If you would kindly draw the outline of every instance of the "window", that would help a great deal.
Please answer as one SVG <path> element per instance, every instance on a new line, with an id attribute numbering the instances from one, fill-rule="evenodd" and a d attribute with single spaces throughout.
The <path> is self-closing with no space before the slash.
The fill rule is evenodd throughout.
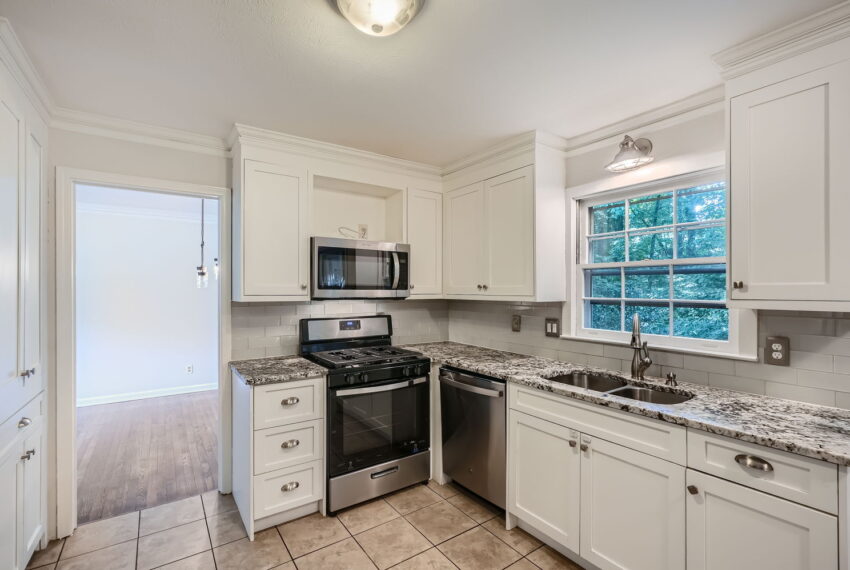
<path id="1" fill-rule="evenodd" d="M 592 197 L 578 201 L 579 224 L 575 314 L 574 331 L 577 336 L 629 342 L 633 315 L 640 315 L 643 335 L 655 335 L 654 344 L 661 347 L 698 349 L 708 352 L 738 352 L 736 329 L 740 315 L 726 307 L 726 242 L 727 192 L 719 171 L 710 176 L 681 177 L 679 183 L 656 183 L 598 198 Z"/>

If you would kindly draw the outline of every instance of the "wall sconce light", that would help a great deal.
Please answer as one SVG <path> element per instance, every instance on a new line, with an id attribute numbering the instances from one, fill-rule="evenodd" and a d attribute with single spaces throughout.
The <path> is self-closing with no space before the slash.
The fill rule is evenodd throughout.
<path id="1" fill-rule="evenodd" d="M 633 139 L 627 134 L 620 144 L 619 151 L 611 162 L 605 167 L 608 171 L 617 173 L 631 170 L 652 162 L 654 158 L 651 154 L 653 146 L 650 140 L 645 138 Z"/>

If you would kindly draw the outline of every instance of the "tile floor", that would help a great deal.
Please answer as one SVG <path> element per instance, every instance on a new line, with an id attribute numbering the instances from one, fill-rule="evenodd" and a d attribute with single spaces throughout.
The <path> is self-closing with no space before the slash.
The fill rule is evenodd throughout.
<path id="1" fill-rule="evenodd" d="M 253 543 L 248 540 L 231 496 L 223 496 L 214 492 L 80 526 L 71 538 L 54 541 L 34 555 L 27 569 L 54 570 L 147 570 L 157 568 L 173 570 L 241 570 L 424 569 L 443 569 L 582 570 L 578 566 L 519 529 L 505 531 L 500 511 L 450 484 L 441 486 L 432 481 L 427 485 L 417 485 L 326 518 L 315 514 L 258 533 Z"/>

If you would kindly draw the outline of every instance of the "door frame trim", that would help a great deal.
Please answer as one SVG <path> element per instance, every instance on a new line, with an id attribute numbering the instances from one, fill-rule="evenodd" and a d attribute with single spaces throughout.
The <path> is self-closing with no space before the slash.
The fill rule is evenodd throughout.
<path id="1" fill-rule="evenodd" d="M 76 203 L 75 187 L 79 183 L 216 199 L 219 203 L 219 257 L 221 269 L 219 300 L 219 375 L 218 384 L 220 408 L 218 454 L 218 470 L 219 490 L 224 493 L 231 492 L 232 455 L 231 444 L 231 376 L 227 368 L 231 355 L 231 190 L 227 188 L 56 166 L 55 255 L 56 286 L 55 295 L 56 306 L 55 373 L 49 381 L 52 385 L 55 425 L 53 449 L 48 452 L 55 461 L 55 492 L 49 501 L 49 514 L 56 518 L 47 528 L 51 537 L 69 536 L 77 526 L 76 409 L 75 255 Z"/>

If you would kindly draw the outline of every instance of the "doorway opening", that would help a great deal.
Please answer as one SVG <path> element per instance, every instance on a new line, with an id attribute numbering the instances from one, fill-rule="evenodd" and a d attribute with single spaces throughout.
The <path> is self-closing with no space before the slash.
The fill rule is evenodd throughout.
<path id="1" fill-rule="evenodd" d="M 218 198 L 80 183 L 75 185 L 75 230 L 74 299 L 76 442 L 76 524 L 82 524 L 160 505 L 218 489 L 219 458 L 220 288 L 221 271 Z"/>

